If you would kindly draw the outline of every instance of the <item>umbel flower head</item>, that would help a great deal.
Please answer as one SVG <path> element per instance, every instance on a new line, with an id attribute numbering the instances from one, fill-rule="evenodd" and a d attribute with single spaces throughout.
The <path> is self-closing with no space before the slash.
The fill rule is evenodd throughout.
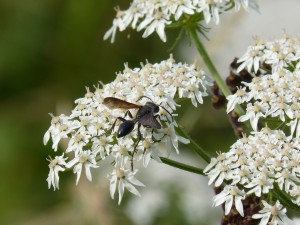
<path id="1" fill-rule="evenodd" d="M 260 213 L 252 216 L 252 218 L 257 219 L 261 219 L 261 223 L 260 221 L 259 225 L 276 224 L 291 225 L 295 224 L 286 216 L 286 211 L 288 211 L 284 208 L 283 207 L 278 200 L 277 200 L 275 204 L 273 206 L 269 204 L 265 201 L 262 201 L 264 208 L 258 212 Z"/>
<path id="2" fill-rule="evenodd" d="M 281 130 L 274 130 L 267 127 L 258 132 L 253 131 L 248 137 L 245 136 L 234 143 L 228 152 L 220 154 L 217 158 L 213 158 L 210 164 L 206 167 L 204 171 L 209 177 L 209 184 L 213 184 L 218 187 L 223 183 L 225 186 L 222 192 L 215 196 L 214 201 L 215 206 L 225 203 L 225 214 L 229 213 L 234 202 L 237 210 L 241 216 L 244 216 L 243 206 L 240 202 L 248 195 L 253 194 L 262 199 L 267 198 L 268 194 L 277 186 L 281 190 L 285 192 L 295 204 L 300 205 L 299 199 L 300 165 L 300 154 L 299 149 L 300 145 L 299 138 L 295 138 L 287 137 Z M 278 209 L 277 212 L 270 210 L 263 209 L 260 213 L 268 213 L 253 216 L 256 218 L 262 218 L 261 224 L 266 224 L 272 214 L 273 217 L 272 222 L 285 220 L 285 214 L 286 210 L 281 210 L 279 202 L 275 204 Z M 268 204 L 263 203 L 266 209 Z M 277 223 L 281 225 L 286 223 Z"/>
<path id="3" fill-rule="evenodd" d="M 66 168 L 72 168 L 77 175 L 76 184 L 77 184 L 84 169 L 88 181 L 92 179 L 91 168 L 98 168 L 103 160 L 108 160 L 112 162 L 112 171 L 108 176 L 110 183 L 110 191 L 112 198 L 118 187 L 119 199 L 120 204 L 125 188 L 136 195 L 140 195 L 134 185 L 145 186 L 134 177 L 138 171 L 136 167 L 140 161 L 146 168 L 152 158 L 160 163 L 160 156 L 169 156 L 170 152 L 175 150 L 179 154 L 178 142 L 186 144 L 190 141 L 176 133 L 177 122 L 173 119 L 176 108 L 181 106 L 175 102 L 175 98 L 189 98 L 194 106 L 203 102 L 202 97 L 207 95 L 206 89 L 209 84 L 203 71 L 195 66 L 181 63 L 176 63 L 172 57 L 159 63 L 152 64 L 148 62 L 139 68 L 130 69 L 126 63 L 123 72 L 118 73 L 114 81 L 105 85 L 95 87 L 95 91 L 91 92 L 88 87 L 84 97 L 76 100 L 76 105 L 70 115 L 63 115 L 56 116 L 52 115 L 51 125 L 44 136 L 44 145 L 51 139 L 53 151 L 57 151 L 60 140 L 67 139 L 67 145 L 62 156 L 51 159 L 49 164 L 50 172 L 47 180 L 49 185 L 58 190 L 59 184 L 59 178 L 58 173 Z M 146 126 L 140 126 L 138 119 L 134 119 L 138 109 L 109 108 L 102 102 L 109 97 L 111 97 L 142 106 L 149 102 L 158 106 L 159 112 L 151 115 L 160 125 L 161 129 L 151 129 L 151 124 Z M 136 128 L 120 139 L 112 128 L 117 129 L 125 121 L 131 121 Z"/>
<path id="4" fill-rule="evenodd" d="M 247 49 L 246 53 L 237 61 L 241 64 L 237 70 L 240 71 L 245 68 L 251 73 L 253 72 L 256 74 L 259 69 L 265 70 L 271 67 L 271 72 L 276 72 L 281 70 L 284 68 L 288 68 L 293 70 L 295 68 L 300 68 L 299 60 L 300 58 L 300 40 L 297 38 L 291 38 L 285 33 L 282 38 L 272 41 L 268 41 L 260 39 L 256 39 L 254 45 L 250 45 Z"/>
<path id="5" fill-rule="evenodd" d="M 112 26 L 105 34 L 104 39 L 107 39 L 111 37 L 111 42 L 114 42 L 117 30 L 123 31 L 129 27 L 138 31 L 145 30 L 143 34 L 143 38 L 147 37 L 155 31 L 159 36 L 162 41 L 166 42 L 165 27 L 183 18 L 187 19 L 189 17 L 194 15 L 198 18 L 204 18 L 205 22 L 208 23 L 213 19 L 217 25 L 219 22 L 219 14 L 223 13 L 234 6 L 236 11 L 240 10 L 241 6 L 246 9 L 250 8 L 259 9 L 256 0 L 181 0 L 133 0 L 133 1 L 127 10 L 123 10 L 116 8 L 117 13 Z"/>
<path id="6" fill-rule="evenodd" d="M 300 113 L 300 43 L 299 39 L 293 39 L 286 36 L 284 38 L 274 41 L 258 41 L 257 45 L 249 47 L 245 55 L 239 60 L 241 64 L 238 70 L 245 68 L 255 76 L 250 83 L 243 82 L 244 86 L 239 88 L 235 94 L 227 97 L 228 102 L 227 107 L 227 112 L 232 111 L 236 104 L 246 104 L 246 113 L 238 119 L 242 122 L 249 120 L 253 129 L 257 131 L 258 121 L 264 121 L 271 117 L 290 127 L 290 133 L 300 137 L 300 122 L 299 124 Z"/>

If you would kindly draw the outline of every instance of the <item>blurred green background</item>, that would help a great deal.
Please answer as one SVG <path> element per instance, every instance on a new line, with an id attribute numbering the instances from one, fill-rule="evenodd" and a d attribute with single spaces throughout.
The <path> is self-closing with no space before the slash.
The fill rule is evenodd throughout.
<path id="1" fill-rule="evenodd" d="M 147 59 L 151 62 L 156 62 L 167 58 L 170 54 L 168 51 L 176 37 L 176 31 L 168 32 L 168 39 L 172 42 L 163 44 L 155 34 L 146 39 L 141 39 L 141 33 L 130 32 L 117 33 L 116 43 L 112 44 L 108 41 L 103 41 L 104 32 L 109 29 L 115 14 L 113 7 L 119 5 L 127 7 L 130 1 L 102 0 L 42 0 L 1 0 L 0 5 L 0 140 L 1 145 L 0 168 L 1 173 L 0 196 L 0 224 L 52 224 L 134 224 L 125 208 L 131 196 L 125 195 L 124 203 L 118 207 L 116 201 L 110 199 L 105 174 L 99 175 L 99 183 L 96 178 L 93 183 L 86 182 L 84 176 L 76 188 L 73 172 L 62 174 L 59 191 L 48 190 L 46 180 L 48 172 L 47 155 L 54 155 L 49 144 L 43 147 L 42 138 L 50 123 L 49 112 L 68 114 L 72 108 L 74 100 L 85 94 L 85 86 L 92 88 L 98 81 L 109 82 L 113 80 L 116 72 L 123 69 L 124 62 L 128 62 L 131 67 L 136 67 Z M 204 107 L 193 109 L 188 103 L 181 111 L 181 121 L 191 135 L 204 147 L 213 152 L 226 149 L 234 139 L 232 132 L 228 132 L 230 128 L 223 110 L 210 112 L 212 109 L 208 100 Z M 181 189 L 165 184 L 160 186 L 169 199 L 163 210 L 155 214 L 152 224 L 206 224 L 199 221 L 193 223 L 185 216 L 183 206 L 179 200 Z M 184 60 L 179 47 L 173 51 L 176 60 Z M 151 183 L 145 179 L 140 179 L 147 185 L 147 189 L 151 189 Z"/>

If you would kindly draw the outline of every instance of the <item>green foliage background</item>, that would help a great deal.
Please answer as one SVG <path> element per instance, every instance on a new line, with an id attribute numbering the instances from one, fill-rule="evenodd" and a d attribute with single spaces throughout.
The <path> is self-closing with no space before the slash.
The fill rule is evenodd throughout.
<path id="1" fill-rule="evenodd" d="M 160 41 L 156 34 L 146 39 L 141 39 L 141 33 L 127 32 L 117 34 L 116 43 L 112 44 L 108 41 L 103 42 L 103 35 L 110 27 L 115 14 L 113 7 L 117 5 L 128 6 L 129 1 L 103 0 L 44 0 L 40 1 L 32 0 L 1 0 L 0 5 L 0 143 L 0 175 L 1 179 L 0 188 L 0 224 L 133 224 L 123 211 L 123 206 L 117 207 L 115 201 L 110 201 L 108 191 L 100 198 L 97 184 L 83 183 L 78 185 L 86 187 L 87 193 L 97 206 L 101 205 L 91 217 L 88 213 L 92 208 L 85 209 L 76 196 L 81 195 L 75 187 L 74 177 L 71 172 L 63 176 L 60 184 L 61 190 L 55 192 L 47 188 L 46 178 L 48 173 L 48 163 L 45 158 L 49 155 L 54 155 L 49 144 L 43 147 L 42 138 L 50 123 L 49 112 L 68 114 L 72 108 L 74 100 L 84 95 L 86 86 L 92 88 L 100 80 L 106 83 L 114 79 L 115 72 L 123 69 L 124 62 L 128 62 L 131 67 L 139 66 L 140 62 L 148 59 L 151 63 L 168 58 L 169 54 L 167 50 L 173 43 L 165 44 Z M 202 146 L 214 152 L 221 149 L 225 150 L 235 138 L 228 132 L 229 128 L 224 111 L 205 113 L 205 110 L 212 110 L 208 102 L 203 108 L 193 109 L 187 107 L 188 117 L 182 116 L 182 121 L 188 129 L 190 124 L 200 124 L 188 131 Z M 174 199 L 166 210 L 155 219 L 155 224 L 188 224 L 187 220 L 183 217 L 176 200 L 180 193 L 173 189 L 169 194 Z M 174 41 L 176 37 L 176 31 L 168 33 L 169 40 Z M 98 219 L 95 215 L 110 217 L 107 221 Z M 176 60 L 180 60 L 180 51 L 175 54 Z M 179 218 L 171 221 L 170 218 Z"/>

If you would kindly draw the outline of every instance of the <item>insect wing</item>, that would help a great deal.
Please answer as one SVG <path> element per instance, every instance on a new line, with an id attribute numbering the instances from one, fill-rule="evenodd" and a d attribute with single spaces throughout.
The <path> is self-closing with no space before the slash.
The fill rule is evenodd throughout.
<path id="1" fill-rule="evenodd" d="M 139 120 L 139 121 L 142 125 L 146 127 L 150 127 L 158 129 L 162 128 L 161 127 L 161 125 L 156 119 L 153 115 L 154 114 L 148 113 L 150 114 L 146 114 L 142 116 Z"/>
<path id="2" fill-rule="evenodd" d="M 105 105 L 109 108 L 112 109 L 120 108 L 125 109 L 138 108 L 142 107 L 141 106 L 128 102 L 125 101 L 117 98 L 111 97 L 106 97 L 108 98 L 104 98 L 103 103 Z"/>

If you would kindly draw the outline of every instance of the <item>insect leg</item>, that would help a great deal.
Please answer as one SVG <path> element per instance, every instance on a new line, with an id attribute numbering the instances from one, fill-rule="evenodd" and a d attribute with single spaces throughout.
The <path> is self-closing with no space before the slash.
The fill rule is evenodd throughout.
<path id="1" fill-rule="evenodd" d="M 132 155 L 131 162 L 131 169 L 133 172 L 133 159 L 135 152 L 136 154 L 136 149 L 140 141 L 142 140 L 142 136 L 140 131 L 141 123 L 138 123 L 137 133 L 138 137 L 137 143 L 136 143 L 133 151 L 131 157 Z"/>
<path id="2" fill-rule="evenodd" d="M 127 110 L 124 115 L 124 117 L 117 117 L 112 126 L 111 131 L 112 132 L 114 128 L 117 121 L 117 120 L 121 120 L 122 122 L 126 121 L 125 117 L 128 115 L 130 118 L 134 118 L 133 117 L 130 111 L 128 110 Z"/>
<path id="3" fill-rule="evenodd" d="M 124 116 L 124 119 L 127 115 L 131 118 L 133 118 L 133 117 L 130 111 L 129 110 L 127 111 L 126 112 Z"/>
<path id="4" fill-rule="evenodd" d="M 126 119 L 121 117 L 117 117 L 113 124 L 111 128 L 111 132 L 113 132 L 115 125 L 117 121 L 117 120 L 121 120 L 122 122 L 126 121 Z"/>
<path id="5" fill-rule="evenodd" d="M 142 136 L 140 131 L 141 123 L 138 123 L 137 133 L 138 137 L 137 143 L 136 144 L 134 148 L 134 152 L 136 152 L 136 149 L 139 143 L 142 139 Z"/>

